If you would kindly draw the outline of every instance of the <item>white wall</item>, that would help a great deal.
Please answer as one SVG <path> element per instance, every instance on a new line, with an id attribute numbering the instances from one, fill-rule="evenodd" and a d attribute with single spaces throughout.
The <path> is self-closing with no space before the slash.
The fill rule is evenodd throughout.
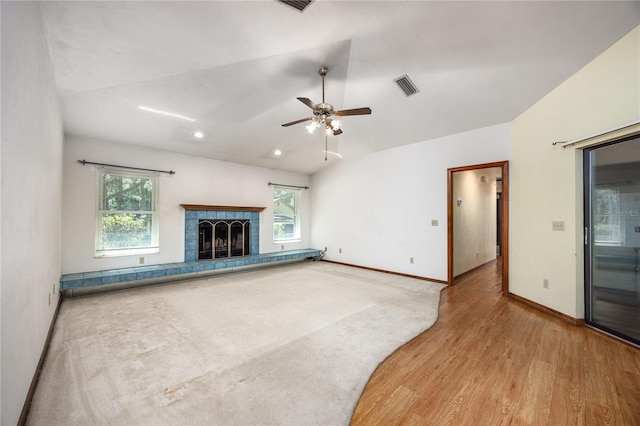
<path id="1" fill-rule="evenodd" d="M 312 176 L 312 245 L 317 248 L 328 248 L 325 259 L 447 281 L 447 168 L 506 160 L 510 160 L 510 124 L 502 124 L 374 153 L 358 159 L 340 161 Z M 430 225 L 433 219 L 438 220 L 438 227 Z M 410 257 L 414 257 L 414 264 L 409 263 Z"/>
<path id="2" fill-rule="evenodd" d="M 513 121 L 513 152 L 511 168 L 510 288 L 511 292 L 574 318 L 583 318 L 584 314 L 582 183 L 582 146 L 566 148 L 553 147 L 551 142 L 576 139 L 640 119 L 640 26 L 619 41 Z M 566 232 L 552 231 L 551 221 L 566 221 Z M 549 289 L 543 289 L 543 278 L 549 279 Z"/>
<path id="3" fill-rule="evenodd" d="M 63 274 L 134 266 L 138 266 L 139 255 L 107 258 L 94 258 L 97 178 L 97 166 L 84 166 L 76 161 L 84 159 L 88 161 L 160 170 L 174 170 L 176 175 L 160 174 L 159 186 L 160 254 L 145 255 L 145 264 L 158 264 L 184 261 L 184 210 L 179 204 L 194 204 L 267 207 L 260 215 L 260 253 L 281 251 L 281 244 L 273 244 L 273 228 L 272 187 L 268 186 L 268 182 L 304 186 L 309 186 L 310 176 L 164 152 L 110 142 L 69 138 L 65 141 L 64 160 L 63 225 L 63 247 L 62 270 Z M 308 208 L 312 189 L 302 191 L 302 204 L 301 213 L 302 239 L 298 242 L 285 244 L 284 250 L 310 248 L 310 213 Z"/>
<path id="4" fill-rule="evenodd" d="M 1 424 L 9 425 L 17 423 L 40 357 L 58 300 L 57 288 L 60 274 L 62 154 L 63 140 L 60 108 L 45 38 L 39 2 L 1 2 L 2 66 L 1 202 L 1 267 L 0 272 L 1 310 Z"/>
<path id="5" fill-rule="evenodd" d="M 454 204 L 453 208 L 454 236 L 453 275 L 457 276 L 495 259 L 497 255 L 497 183 L 496 178 L 501 176 L 501 168 L 491 168 L 461 171 L 453 173 L 453 194 Z M 461 200 L 459 205 L 456 200 Z"/>

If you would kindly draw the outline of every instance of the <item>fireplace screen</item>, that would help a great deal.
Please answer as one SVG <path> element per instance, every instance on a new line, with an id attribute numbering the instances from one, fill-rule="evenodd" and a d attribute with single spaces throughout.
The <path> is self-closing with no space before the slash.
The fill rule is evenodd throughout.
<path id="1" fill-rule="evenodd" d="M 243 256 L 250 254 L 250 220 L 200 220 L 198 225 L 199 241 L 198 259 L 213 259 Z"/>

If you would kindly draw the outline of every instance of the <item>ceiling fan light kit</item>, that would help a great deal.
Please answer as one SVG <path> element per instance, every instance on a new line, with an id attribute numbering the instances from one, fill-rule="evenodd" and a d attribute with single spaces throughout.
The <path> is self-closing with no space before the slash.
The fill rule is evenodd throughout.
<path id="1" fill-rule="evenodd" d="M 331 117 L 338 116 L 367 115 L 373 111 L 368 107 L 336 111 L 333 105 L 325 102 L 325 86 L 324 79 L 328 72 L 328 67 L 321 67 L 318 72 L 322 79 L 322 102 L 317 104 L 307 98 L 301 97 L 296 98 L 313 110 L 313 116 L 293 121 L 281 125 L 286 127 L 308 121 L 312 121 L 305 127 L 311 135 L 317 128 L 323 127 L 327 136 L 333 135 L 336 136 L 342 134 L 341 121 Z"/>

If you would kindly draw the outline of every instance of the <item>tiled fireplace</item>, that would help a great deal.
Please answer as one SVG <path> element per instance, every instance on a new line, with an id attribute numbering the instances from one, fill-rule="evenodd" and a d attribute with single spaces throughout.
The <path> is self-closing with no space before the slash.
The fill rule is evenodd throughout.
<path id="1" fill-rule="evenodd" d="M 259 207 L 239 207 L 180 204 L 185 210 L 185 262 L 210 259 L 234 257 L 259 254 L 259 227 L 260 221 L 259 214 L 265 208 Z"/>

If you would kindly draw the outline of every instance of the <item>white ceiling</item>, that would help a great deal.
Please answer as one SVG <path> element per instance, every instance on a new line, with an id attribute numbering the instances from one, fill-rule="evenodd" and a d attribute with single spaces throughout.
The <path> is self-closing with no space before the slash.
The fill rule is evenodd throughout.
<path id="1" fill-rule="evenodd" d="M 343 1 L 315 0 L 303 14 L 274 0 L 237 1 L 144 1 L 102 2 L 78 1 L 42 2 L 42 7 L 57 84 L 62 97 L 65 132 L 70 136 L 107 140 L 257 166 L 311 174 L 340 158 L 332 153 L 325 163 L 323 133 L 308 134 L 303 123 L 285 128 L 280 124 L 310 116 L 312 111 L 295 97 L 307 97 L 318 103 L 322 97 L 319 67 L 327 65 L 326 100 L 338 110 L 370 106 L 373 115 L 343 117 L 343 135 L 329 137 L 329 150 L 345 158 L 510 121 L 640 23 L 640 2 L 525 2 Z M 407 98 L 392 80 L 407 73 L 421 92 Z M 141 105 L 194 118 L 192 122 L 139 110 Z M 190 132 L 200 128 L 207 136 L 196 142 Z M 278 159 L 272 153 L 277 147 L 285 153 Z"/>

